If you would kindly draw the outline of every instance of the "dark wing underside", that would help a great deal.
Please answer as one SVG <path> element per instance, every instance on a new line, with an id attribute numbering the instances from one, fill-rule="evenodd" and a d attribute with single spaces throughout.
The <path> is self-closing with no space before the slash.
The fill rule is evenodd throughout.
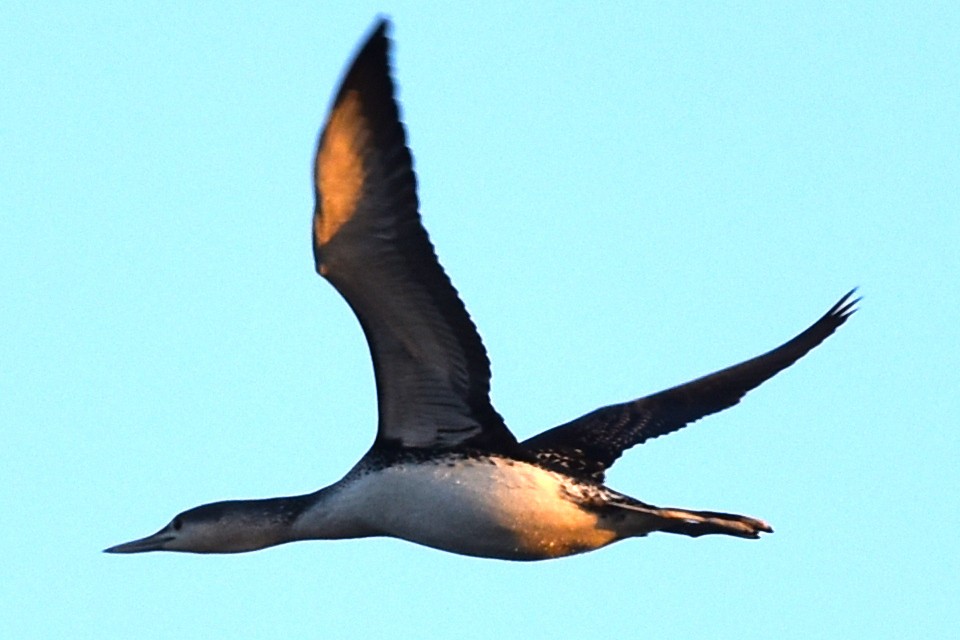
<path id="1" fill-rule="evenodd" d="M 602 480 L 604 472 L 629 448 L 653 438 L 673 432 L 705 416 L 732 407 L 748 392 L 798 360 L 834 332 L 855 310 L 852 290 L 809 328 L 785 344 L 765 354 L 690 382 L 631 402 L 603 407 L 565 424 L 546 431 L 522 443 L 523 447 L 531 452 L 545 464 L 566 472 Z"/>
<path id="2" fill-rule="evenodd" d="M 390 77 L 386 20 L 380 22 L 356 57 L 343 80 L 319 142 L 315 168 L 316 202 L 313 230 L 316 270 L 333 284 L 355 312 L 368 341 L 374 365 L 379 411 L 377 446 L 431 447 L 482 446 L 496 449 L 517 443 L 489 401 L 490 365 L 480 337 L 450 281 L 440 265 L 420 219 L 414 172 Z"/>

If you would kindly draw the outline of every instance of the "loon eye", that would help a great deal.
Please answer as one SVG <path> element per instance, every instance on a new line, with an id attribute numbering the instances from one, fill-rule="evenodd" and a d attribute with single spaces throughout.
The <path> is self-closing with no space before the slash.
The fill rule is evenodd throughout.
<path id="1" fill-rule="evenodd" d="M 178 517 L 176 518 L 175 518 L 172 524 L 174 530 L 177 531 L 181 530 L 183 523 L 182 519 Z"/>

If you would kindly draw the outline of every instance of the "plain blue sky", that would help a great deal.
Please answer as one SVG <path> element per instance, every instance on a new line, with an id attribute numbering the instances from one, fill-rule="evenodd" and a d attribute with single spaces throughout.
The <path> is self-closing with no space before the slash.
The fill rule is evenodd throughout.
<path id="1" fill-rule="evenodd" d="M 0 26 L 0 296 L 0 550 L 0 636 L 7 638 L 407 638 L 688 637 L 743 638 L 953 637 L 960 620 L 958 381 L 960 346 L 960 12 L 953 3 L 744 3 L 723 7 L 698 3 L 478 3 L 470 9 L 426 3 L 7 3 Z M 518 435 L 526 436 L 597 407 L 659 390 L 773 348 L 812 322 L 851 286 L 861 285 L 862 309 L 833 338 L 736 408 L 630 452 L 612 471 L 610 485 L 652 503 L 743 512 L 770 520 L 777 532 L 759 541 L 658 535 L 557 562 L 522 564 L 462 558 L 392 540 L 301 543 L 240 556 L 103 555 L 101 548 L 155 531 L 182 509 L 213 500 L 308 492 L 340 478 L 369 446 L 376 426 L 372 373 L 360 328 L 334 290 L 314 274 L 310 250 L 311 164 L 316 136 L 341 71 L 378 12 L 393 16 L 397 78 L 418 172 L 425 223 L 492 354 L 494 401 Z"/>

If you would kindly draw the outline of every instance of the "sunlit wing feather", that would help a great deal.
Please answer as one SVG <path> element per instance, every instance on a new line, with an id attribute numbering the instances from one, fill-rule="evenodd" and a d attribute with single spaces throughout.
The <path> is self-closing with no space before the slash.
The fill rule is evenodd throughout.
<path id="1" fill-rule="evenodd" d="M 420 220 L 415 178 L 390 75 L 385 21 L 379 24 L 358 54 L 344 78 L 319 141 L 315 167 L 316 203 L 313 230 L 316 270 L 334 285 L 355 312 L 367 339 L 373 360 L 379 407 L 378 446 L 451 447 L 476 444 L 491 448 L 510 446 L 516 442 L 489 401 L 490 366 L 483 344 L 455 289 L 441 267 Z"/>

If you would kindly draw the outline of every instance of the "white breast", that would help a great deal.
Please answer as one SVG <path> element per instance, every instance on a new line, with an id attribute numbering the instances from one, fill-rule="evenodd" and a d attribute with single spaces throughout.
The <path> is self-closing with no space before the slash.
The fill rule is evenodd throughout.
<path id="1" fill-rule="evenodd" d="M 386 535 L 461 554 L 512 559 L 536 559 L 566 555 L 595 548 L 611 542 L 616 536 L 612 531 L 598 528 L 597 516 L 580 508 L 565 497 L 562 476 L 527 463 L 491 458 L 479 459 L 458 459 L 451 462 L 403 463 L 345 479 L 327 500 L 308 511 L 296 524 L 305 537 L 349 537 L 367 535 Z M 341 524 L 343 535 L 329 535 L 332 519 Z"/>

